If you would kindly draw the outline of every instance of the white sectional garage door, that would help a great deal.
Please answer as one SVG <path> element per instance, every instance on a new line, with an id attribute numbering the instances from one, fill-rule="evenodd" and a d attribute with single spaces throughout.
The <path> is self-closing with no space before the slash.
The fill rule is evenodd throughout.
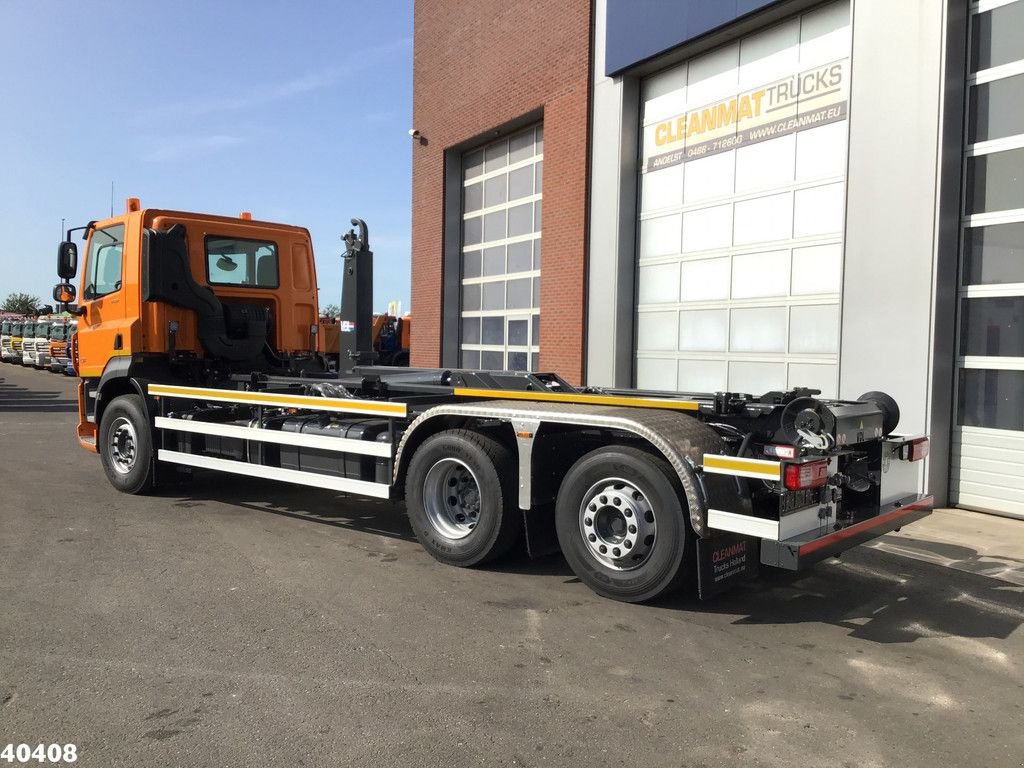
<path id="1" fill-rule="evenodd" d="M 817 9 L 648 78 L 643 85 L 643 126 L 637 310 L 636 379 L 639 388 L 687 391 L 736 391 L 757 393 L 794 386 L 816 387 L 827 396 L 837 395 L 849 72 L 849 3 L 844 0 Z"/>
<path id="2" fill-rule="evenodd" d="M 956 423 L 953 436 L 951 499 L 957 505 L 1024 518 L 1024 0 L 985 0 L 971 7 L 964 192 L 962 224 Z"/>

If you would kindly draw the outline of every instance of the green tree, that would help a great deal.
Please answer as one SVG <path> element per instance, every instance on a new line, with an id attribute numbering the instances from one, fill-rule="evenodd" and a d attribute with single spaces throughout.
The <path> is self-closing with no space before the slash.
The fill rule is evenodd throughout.
<path id="1" fill-rule="evenodd" d="M 336 304 L 328 304 L 321 307 L 320 312 L 320 316 L 325 317 L 334 318 L 340 316 L 340 307 Z"/>
<path id="2" fill-rule="evenodd" d="M 9 294 L 2 306 L 3 311 L 28 315 L 34 313 L 41 303 L 39 298 L 26 293 L 17 292 Z"/>

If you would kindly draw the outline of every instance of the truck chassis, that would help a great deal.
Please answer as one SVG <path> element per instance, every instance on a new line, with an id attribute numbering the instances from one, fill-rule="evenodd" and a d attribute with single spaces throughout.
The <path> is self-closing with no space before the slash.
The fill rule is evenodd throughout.
<path id="1" fill-rule="evenodd" d="M 729 393 L 685 395 L 572 387 L 554 374 L 364 367 L 338 378 L 298 379 L 255 373 L 213 386 L 174 385 L 133 376 L 131 392 L 107 401 L 96 438 L 107 475 L 119 490 L 142 493 L 177 469 L 202 469 L 269 479 L 382 499 L 404 499 L 416 537 L 435 558 L 451 565 L 476 565 L 502 555 L 522 538 L 531 557 L 561 549 L 578 577 L 600 595 L 627 601 L 646 601 L 686 583 L 695 583 L 701 597 L 709 597 L 767 566 L 796 570 L 931 513 L 931 497 L 910 491 L 907 468 L 926 454 L 927 438 L 887 436 L 888 402 L 819 400 L 806 390 L 769 393 L 761 397 Z M 95 382 L 84 381 L 79 394 L 83 413 L 105 399 Z"/>
<path id="2" fill-rule="evenodd" d="M 900 409 L 885 393 L 870 392 L 853 401 L 820 399 L 818 390 L 798 389 L 755 396 L 738 393 L 671 393 L 574 387 L 554 373 L 382 367 L 371 339 L 373 258 L 365 222 L 355 218 L 344 240 L 344 277 L 335 374 L 317 345 L 315 273 L 309 235 L 303 228 L 184 212 L 142 209 L 137 198 L 128 199 L 125 215 L 69 231 L 58 249 L 58 275 L 66 282 L 77 274 L 77 248 L 69 237 L 80 228 L 89 240 L 85 274 L 96 274 L 101 263 L 121 266 L 122 281 L 85 280 L 70 357 L 80 374 L 78 440 L 99 454 L 109 482 L 124 493 L 144 493 L 173 474 L 200 469 L 265 478 L 383 499 L 404 500 L 412 530 L 432 557 L 455 566 L 474 566 L 499 557 L 523 539 L 531 557 L 560 549 L 581 581 L 601 595 L 624 601 L 646 601 L 690 582 L 704 598 L 756 573 L 760 565 L 797 569 L 930 513 L 931 498 L 917 492 L 928 439 L 894 436 Z M 64 281 L 54 287 L 54 299 L 65 308 L 77 293 Z M 278 251 L 290 254 L 289 268 L 279 270 Z"/>

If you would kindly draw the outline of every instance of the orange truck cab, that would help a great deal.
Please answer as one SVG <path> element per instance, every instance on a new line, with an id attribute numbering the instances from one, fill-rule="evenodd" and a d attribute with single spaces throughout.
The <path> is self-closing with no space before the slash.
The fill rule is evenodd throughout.
<path id="1" fill-rule="evenodd" d="M 81 271 L 73 361 L 80 378 L 78 440 L 95 451 L 96 429 L 106 404 L 119 395 L 141 391 L 149 379 L 205 385 L 255 371 L 293 376 L 325 370 L 323 359 L 315 350 L 318 313 L 316 276 L 310 234 L 305 228 L 253 220 L 246 212 L 236 218 L 169 210 L 143 209 L 135 198 L 129 199 L 124 214 L 83 226 L 86 247 Z M 76 298 L 76 291 L 69 281 L 77 271 L 77 248 L 69 232 L 58 253 L 58 274 L 65 281 L 54 288 L 54 298 L 66 306 Z"/>

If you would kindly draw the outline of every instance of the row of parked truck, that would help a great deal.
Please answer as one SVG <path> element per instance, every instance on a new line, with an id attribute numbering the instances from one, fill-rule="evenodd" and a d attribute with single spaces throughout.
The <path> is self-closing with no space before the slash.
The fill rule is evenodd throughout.
<path id="1" fill-rule="evenodd" d="M 76 320 L 62 316 L 41 316 L 36 317 L 5 319 L 0 323 L 0 352 L 3 362 L 19 364 L 71 376 L 77 375 L 73 363 L 71 349 L 77 327 Z"/>

